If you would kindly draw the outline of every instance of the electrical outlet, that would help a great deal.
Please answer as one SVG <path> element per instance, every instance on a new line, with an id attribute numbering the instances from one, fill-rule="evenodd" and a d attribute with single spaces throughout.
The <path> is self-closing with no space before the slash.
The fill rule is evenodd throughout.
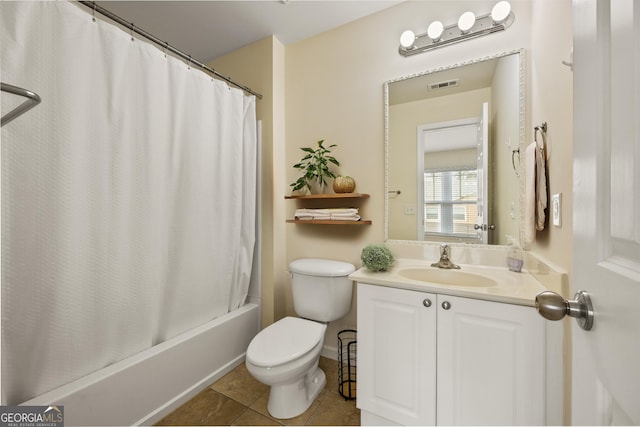
<path id="1" fill-rule="evenodd" d="M 416 213 L 416 207 L 417 206 L 408 204 L 404 206 L 404 214 L 407 215 L 415 215 Z"/>
<path id="2" fill-rule="evenodd" d="M 552 224 L 557 227 L 561 227 L 561 222 L 562 208 L 561 204 L 562 200 L 561 193 L 552 195 L 551 200 L 551 216 Z"/>

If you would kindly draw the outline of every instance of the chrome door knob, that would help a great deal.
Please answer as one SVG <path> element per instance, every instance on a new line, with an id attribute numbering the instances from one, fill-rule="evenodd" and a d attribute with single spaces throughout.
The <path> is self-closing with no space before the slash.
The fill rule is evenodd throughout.
<path id="1" fill-rule="evenodd" d="M 445 310 L 449 310 L 451 307 L 451 303 L 447 301 L 444 301 L 442 304 L 442 308 Z"/>
<path id="2" fill-rule="evenodd" d="M 428 308 L 431 307 L 432 303 L 432 302 L 429 298 L 423 300 L 423 305 Z"/>
<path id="3" fill-rule="evenodd" d="M 490 230 L 495 230 L 495 225 L 493 224 L 487 225 L 489 224 L 474 224 L 474 229 L 477 230 L 481 230 L 485 231 Z"/>
<path id="4" fill-rule="evenodd" d="M 538 313 L 546 319 L 555 321 L 563 319 L 566 315 L 576 318 L 578 325 L 583 329 L 588 331 L 592 328 L 594 316 L 593 308 L 589 294 L 584 291 L 578 291 L 575 295 L 573 300 L 567 300 L 557 293 L 549 291 L 545 291 L 537 295 L 535 299 L 535 306 Z"/>

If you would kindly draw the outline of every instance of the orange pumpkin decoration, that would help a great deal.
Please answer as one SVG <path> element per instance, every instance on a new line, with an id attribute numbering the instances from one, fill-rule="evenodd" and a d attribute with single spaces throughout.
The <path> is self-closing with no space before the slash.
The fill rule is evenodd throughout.
<path id="1" fill-rule="evenodd" d="M 349 176 L 337 176 L 333 182 L 333 189 L 335 193 L 350 193 L 354 191 L 356 186 L 355 180 Z"/>

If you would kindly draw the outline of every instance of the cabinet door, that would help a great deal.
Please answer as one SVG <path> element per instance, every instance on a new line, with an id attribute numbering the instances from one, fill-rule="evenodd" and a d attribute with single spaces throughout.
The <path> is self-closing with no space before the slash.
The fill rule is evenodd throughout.
<path id="1" fill-rule="evenodd" d="M 437 379 L 437 425 L 544 425 L 544 323 L 533 308 L 443 295 L 439 295 L 438 300 Z M 445 302 L 449 303 L 450 309 L 442 308 Z"/>
<path id="2" fill-rule="evenodd" d="M 435 359 L 436 329 L 436 296 L 431 294 L 363 284 L 358 284 L 358 347 L 357 374 L 358 386 L 357 405 L 360 409 L 404 425 L 435 425 L 436 388 L 435 381 L 436 364 Z"/>

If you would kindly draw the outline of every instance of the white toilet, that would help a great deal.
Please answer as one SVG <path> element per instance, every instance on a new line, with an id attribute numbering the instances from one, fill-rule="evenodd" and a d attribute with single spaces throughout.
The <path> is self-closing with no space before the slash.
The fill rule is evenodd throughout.
<path id="1" fill-rule="evenodd" d="M 258 333 L 250 343 L 246 355 L 246 365 L 249 372 L 259 381 L 271 387 L 268 404 L 268 411 L 274 417 L 284 419 L 296 417 L 307 410 L 327 382 L 325 374 L 317 365 L 323 346 L 327 323 L 345 316 L 350 310 L 352 295 L 352 281 L 348 279 L 348 275 L 355 271 L 354 265 L 344 262 L 321 259 L 299 259 L 290 263 L 294 309 L 299 317 L 286 317 L 274 323 Z"/>

